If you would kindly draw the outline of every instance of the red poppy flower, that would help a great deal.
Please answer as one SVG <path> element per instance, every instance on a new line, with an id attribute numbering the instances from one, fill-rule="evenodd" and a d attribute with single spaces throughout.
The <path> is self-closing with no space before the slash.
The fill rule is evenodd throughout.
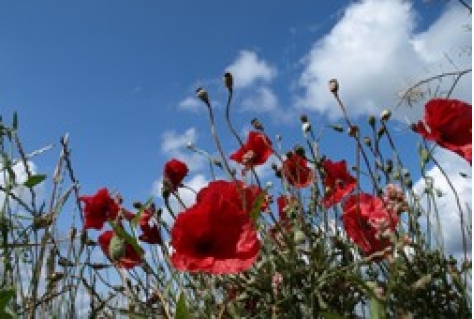
<path id="1" fill-rule="evenodd" d="M 176 159 L 172 159 L 165 164 L 164 171 L 164 181 L 166 186 L 172 191 L 176 191 L 182 182 L 184 178 L 188 172 L 188 168 L 186 164 Z"/>
<path id="2" fill-rule="evenodd" d="M 153 210 L 146 209 L 140 214 L 139 227 L 143 233 L 138 237 L 142 241 L 151 244 L 159 244 L 162 242 L 161 235 L 160 231 L 156 223 L 150 225 L 150 221 L 154 214 Z"/>
<path id="3" fill-rule="evenodd" d="M 241 164 L 246 166 L 248 168 L 259 165 L 264 164 L 269 157 L 272 153 L 272 143 L 264 133 L 255 131 L 250 131 L 246 143 L 238 150 L 229 158 Z"/>
<path id="4" fill-rule="evenodd" d="M 303 157 L 295 153 L 289 153 L 286 159 L 283 163 L 282 172 L 283 175 L 290 185 L 292 185 L 298 188 L 303 188 L 309 186 L 314 180 L 314 173 L 312 169 L 307 165 L 307 160 Z"/>
<path id="5" fill-rule="evenodd" d="M 216 274 L 229 274 L 244 271 L 251 267 L 258 255 L 261 245 L 252 221 L 249 216 L 250 210 L 253 206 L 255 197 L 250 189 L 243 186 L 242 182 L 213 181 L 198 193 L 196 203 L 191 207 L 178 215 L 171 231 L 171 244 L 174 250 L 170 260 L 177 270 L 196 272 L 204 272 Z"/>
<path id="6" fill-rule="evenodd" d="M 325 160 L 323 163 L 323 167 L 325 172 L 324 180 L 325 190 L 325 195 L 323 199 L 323 206 L 327 209 L 337 203 L 338 203 L 355 188 L 356 184 L 356 179 L 348 173 L 345 161 L 333 162 L 329 160 Z"/>
<path id="7" fill-rule="evenodd" d="M 125 268 L 130 269 L 141 263 L 142 259 L 141 255 L 135 250 L 133 246 L 123 240 L 116 235 L 114 231 L 110 230 L 101 234 L 98 238 L 98 242 L 104 253 L 110 260 L 116 262 L 117 266 Z"/>
<path id="8" fill-rule="evenodd" d="M 361 248 L 365 255 L 370 255 L 376 252 L 383 250 L 391 245 L 389 235 L 394 231 L 398 221 L 398 215 L 386 208 L 382 200 L 374 195 L 364 194 L 353 195 L 349 197 L 343 206 L 343 212 L 342 219 L 344 227 L 349 237 Z"/>
<path id="9" fill-rule="evenodd" d="M 429 101 L 425 106 L 424 122 L 420 121 L 412 126 L 415 131 L 425 138 L 435 142 L 442 147 L 456 153 L 467 160 L 472 166 L 472 109 L 471 105 L 461 101 L 453 99 L 436 98 Z"/>
<path id="10" fill-rule="evenodd" d="M 91 229 L 91 228 L 99 230 L 103 228 L 104 224 L 107 220 L 112 220 L 116 218 L 119 211 L 119 207 L 115 200 L 111 198 L 110 194 L 106 188 L 101 188 L 95 195 L 89 196 L 82 196 L 78 199 L 85 203 L 84 211 L 84 215 L 85 219 L 84 224 L 85 229 Z"/>

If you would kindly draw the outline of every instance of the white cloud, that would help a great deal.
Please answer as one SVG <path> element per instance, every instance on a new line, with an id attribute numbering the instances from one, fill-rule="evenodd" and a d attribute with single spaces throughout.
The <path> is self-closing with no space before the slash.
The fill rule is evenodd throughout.
<path id="1" fill-rule="evenodd" d="M 241 50 L 238 57 L 230 66 L 227 67 L 227 71 L 233 74 L 235 88 L 245 88 L 252 85 L 258 81 L 269 82 L 277 75 L 277 69 L 271 66 L 264 60 L 260 60 L 255 52 L 246 50 Z"/>
<path id="2" fill-rule="evenodd" d="M 206 163 L 206 160 L 203 156 L 192 151 L 187 148 L 187 144 L 196 144 L 198 137 L 196 129 L 192 127 L 188 129 L 182 133 L 178 133 L 175 131 L 166 131 L 162 134 L 161 139 L 162 140 L 161 147 L 161 151 L 168 159 L 175 158 L 182 161 L 187 164 L 190 171 L 193 172 L 197 171 L 203 168 Z"/>
<path id="3" fill-rule="evenodd" d="M 454 69 L 446 55 L 461 69 L 470 65 L 470 56 L 460 57 L 461 45 L 471 44 L 471 34 L 462 30 L 463 25 L 470 22 L 469 12 L 460 6 L 449 5 L 443 15 L 424 33 L 415 34 L 416 16 L 410 2 L 400 0 L 394 1 L 367 0 L 354 3 L 348 6 L 342 18 L 326 36 L 316 42 L 303 61 L 304 70 L 298 82 L 303 89 L 303 95 L 296 98 L 296 106 L 310 109 L 323 113 L 332 119 L 341 118 L 341 113 L 328 89 L 327 82 L 333 78 L 338 78 L 340 85 L 340 94 L 351 117 L 369 113 L 379 114 L 380 110 L 398 104 L 397 93 L 406 86 L 407 81 L 413 82 L 434 74 L 427 74 L 427 69 L 435 74 Z M 471 100 L 471 81 L 470 76 L 466 84 L 461 82 L 456 97 Z M 410 108 L 403 106 L 402 116 L 420 117 L 422 108 Z M 452 84 L 452 79 L 444 82 L 448 85 Z"/>
<path id="4" fill-rule="evenodd" d="M 271 112 L 277 110 L 278 106 L 278 100 L 276 96 L 270 88 L 266 87 L 260 87 L 256 89 L 255 94 L 248 96 L 242 101 L 242 105 L 244 110 L 251 110 L 258 113 Z"/>
<path id="5" fill-rule="evenodd" d="M 178 108 L 185 110 L 198 111 L 201 109 L 203 109 L 206 107 L 195 97 L 187 97 L 178 104 Z"/>
<path id="6" fill-rule="evenodd" d="M 455 196 L 448 183 L 439 168 L 433 167 L 427 172 L 427 176 L 431 177 L 433 184 L 433 188 L 443 196 L 435 198 L 438 207 L 445 251 L 459 256 L 462 251 L 462 238 L 460 224 L 460 214 Z M 459 197 L 460 204 L 464 214 L 464 222 L 471 226 L 472 220 L 471 216 L 472 198 L 472 184 L 471 167 L 464 159 L 453 153 L 439 148 L 435 152 L 434 156 L 448 176 Z M 415 192 L 424 199 L 423 194 L 426 184 L 424 180 L 420 179 L 414 186 Z M 467 237 L 468 246 L 470 252 L 471 238 Z M 468 174 L 468 177 L 463 177 L 460 173 Z M 431 208 L 430 212 L 434 219 L 434 212 Z M 427 204 L 424 209 L 429 209 Z"/>

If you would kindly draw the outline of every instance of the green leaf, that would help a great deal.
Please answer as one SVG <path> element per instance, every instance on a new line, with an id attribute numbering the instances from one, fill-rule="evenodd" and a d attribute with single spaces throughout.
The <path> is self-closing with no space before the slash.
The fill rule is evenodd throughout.
<path id="1" fill-rule="evenodd" d="M 132 245 L 135 250 L 140 256 L 144 256 L 144 251 L 140 246 L 136 238 L 133 237 L 126 232 L 121 226 L 114 222 L 110 222 L 110 224 L 113 229 L 118 236 L 123 239 L 129 244 Z"/>
<path id="2" fill-rule="evenodd" d="M 327 311 L 321 311 L 321 313 L 320 313 L 324 318 L 329 319 L 343 319 L 345 318 L 336 313 Z"/>
<path id="3" fill-rule="evenodd" d="M 32 188 L 37 185 L 44 181 L 47 177 L 46 175 L 40 174 L 36 174 L 38 175 L 33 175 L 28 178 L 28 179 L 22 184 L 27 187 Z"/>
<path id="4" fill-rule="evenodd" d="M 8 288 L 0 290 L 0 318 L 11 319 L 12 319 L 17 317 L 9 310 L 7 306 L 9 302 L 15 295 L 15 289 L 13 288 Z"/>
<path id="5" fill-rule="evenodd" d="M 250 213 L 250 217 L 252 221 L 256 224 L 258 218 L 260 214 L 262 205 L 264 201 L 266 196 L 266 192 L 262 191 L 257 197 L 255 201 L 254 202 L 252 209 Z"/>
<path id="6" fill-rule="evenodd" d="M 373 297 L 370 300 L 370 318 L 377 319 L 386 319 L 386 317 L 385 306 L 383 302 L 377 298 Z"/>
<path id="7" fill-rule="evenodd" d="M 10 300 L 15 294 L 15 289 L 13 288 L 8 288 L 0 290 L 0 310 L 4 310 L 6 306 Z"/>
<path id="8" fill-rule="evenodd" d="M 176 303 L 175 319 L 186 319 L 190 318 L 189 313 L 186 302 L 186 297 L 184 293 L 182 292 L 181 291 L 177 304 Z"/>

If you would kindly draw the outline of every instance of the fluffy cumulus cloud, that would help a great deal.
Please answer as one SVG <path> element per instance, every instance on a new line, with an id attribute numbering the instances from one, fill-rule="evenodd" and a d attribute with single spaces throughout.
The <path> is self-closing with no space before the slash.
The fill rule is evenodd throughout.
<path id="1" fill-rule="evenodd" d="M 278 100 L 276 96 L 270 88 L 266 87 L 260 87 L 255 90 L 254 94 L 249 95 L 242 101 L 242 105 L 245 110 L 251 110 L 255 112 L 272 112 L 278 110 Z"/>
<path id="2" fill-rule="evenodd" d="M 247 50 L 241 50 L 236 60 L 231 65 L 226 68 L 228 72 L 232 73 L 234 80 L 234 84 L 235 88 L 246 88 L 253 85 L 258 82 L 270 82 L 277 74 L 277 70 L 265 61 L 259 58 L 255 52 Z"/>
<path id="3" fill-rule="evenodd" d="M 471 168 L 467 162 L 455 154 L 442 149 L 437 149 L 435 153 L 435 157 L 448 177 L 456 192 L 454 192 L 442 172 L 437 166 L 432 168 L 426 173 L 429 177 L 428 184 L 432 183 L 435 194 L 437 203 L 442 231 L 442 235 L 445 251 L 459 257 L 462 255 L 463 243 L 463 239 L 461 229 L 461 215 L 458 203 L 458 198 L 463 213 L 464 223 L 471 226 L 472 220 L 471 216 L 472 206 L 472 183 Z M 424 191 L 427 185 L 426 180 L 422 179 L 415 183 L 415 191 L 421 198 L 423 203 L 427 203 Z M 430 205 L 426 204 L 425 209 L 434 217 L 434 212 Z M 471 239 L 468 235 L 467 240 L 469 252 L 471 245 Z M 433 229 L 436 229 L 436 225 L 433 225 Z"/>
<path id="4" fill-rule="evenodd" d="M 162 134 L 161 139 L 161 151 L 167 160 L 174 158 L 178 159 L 187 164 L 190 171 L 195 171 L 199 170 L 204 166 L 206 162 L 205 158 L 201 155 L 194 152 L 188 149 L 188 145 L 195 145 L 197 141 L 198 137 L 197 132 L 195 128 L 190 128 L 185 131 L 181 133 L 174 131 L 166 131 Z"/>
<path id="5" fill-rule="evenodd" d="M 28 176 L 25 165 L 23 165 L 23 162 L 18 162 L 12 166 L 12 170 L 14 174 L 16 183 L 18 185 L 22 185 L 28 178 Z M 13 189 L 13 193 L 16 197 L 21 198 L 24 202 L 29 203 L 31 199 L 31 194 L 27 187 L 22 186 L 18 186 Z M 44 189 L 44 184 L 42 183 L 36 186 L 35 186 L 34 190 L 36 195 L 36 199 L 43 197 Z M 10 175 L 1 173 L 0 176 L 0 184 L 3 188 L 7 183 L 10 183 Z M 27 162 L 29 172 L 34 175 L 37 174 L 37 166 L 31 161 Z M 5 199 L 5 193 L 0 191 L 0 203 L 3 203 Z"/>
<path id="6" fill-rule="evenodd" d="M 327 88 L 328 81 L 336 77 L 340 83 L 340 94 L 350 115 L 355 116 L 370 113 L 378 114 L 381 109 L 394 106 L 398 103 L 398 93 L 410 84 L 435 74 L 451 71 L 456 68 L 460 69 L 471 66 L 470 56 L 463 51 L 471 42 L 471 33 L 462 28 L 471 21 L 466 9 L 458 5 L 448 5 L 443 15 L 424 31 L 417 33 L 416 28 L 417 17 L 410 1 L 394 0 L 366 0 L 356 2 L 348 6 L 340 20 L 327 35 L 316 42 L 311 50 L 302 61 L 304 68 L 299 83 L 303 93 L 296 98 L 296 107 L 308 108 L 324 114 L 333 119 L 339 118 L 341 114 Z M 455 95 L 460 99 L 471 100 L 471 76 L 461 81 Z M 421 107 L 408 108 L 404 106 L 402 117 L 409 116 L 413 119 L 421 116 Z M 453 77 L 443 81 L 447 86 L 453 83 Z M 407 108 L 413 113 L 407 115 Z"/>
<path id="7" fill-rule="evenodd" d="M 178 104 L 178 108 L 185 110 L 196 111 L 197 111 L 200 109 L 204 109 L 202 102 L 201 102 L 195 97 L 187 97 Z"/>

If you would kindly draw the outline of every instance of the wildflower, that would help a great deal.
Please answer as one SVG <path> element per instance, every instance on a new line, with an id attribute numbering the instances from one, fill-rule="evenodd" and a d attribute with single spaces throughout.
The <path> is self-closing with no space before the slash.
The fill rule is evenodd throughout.
<path id="1" fill-rule="evenodd" d="M 98 239 L 99 244 L 103 251 L 117 266 L 125 268 L 130 269 L 140 264 L 142 260 L 140 253 L 136 251 L 134 247 L 130 244 L 125 242 L 125 240 L 121 238 L 113 231 L 109 230 L 100 235 Z"/>
<path id="2" fill-rule="evenodd" d="M 176 191 L 189 171 L 186 164 L 176 159 L 172 159 L 165 164 L 164 171 L 164 183 L 165 187 L 172 191 Z"/>
<path id="3" fill-rule="evenodd" d="M 348 173 L 345 161 L 333 162 L 330 160 L 324 160 L 323 165 L 325 173 L 324 179 L 324 183 L 326 190 L 323 200 L 323 204 L 326 209 L 330 207 L 339 202 L 355 188 L 356 184 L 356 179 Z"/>
<path id="4" fill-rule="evenodd" d="M 98 190 L 96 194 L 91 196 L 81 196 L 79 199 L 85 204 L 84 211 L 84 225 L 85 229 L 94 229 L 101 230 L 107 220 L 114 220 L 118 215 L 119 210 L 119 206 L 115 200 L 110 196 L 107 188 L 103 188 Z"/>
<path id="5" fill-rule="evenodd" d="M 393 233 L 398 222 L 398 215 L 387 209 L 381 199 L 372 195 L 363 193 L 350 196 L 344 204 L 342 219 L 344 227 L 349 237 L 361 248 L 365 255 L 369 255 L 386 249 L 391 246 L 390 234 Z"/>
<path id="6" fill-rule="evenodd" d="M 229 274 L 242 272 L 251 267 L 258 255 L 261 245 L 252 221 L 249 216 L 250 211 L 256 199 L 254 193 L 240 182 L 214 181 L 201 190 L 197 195 L 195 204 L 185 211 L 179 214 L 171 231 L 171 244 L 174 250 L 170 260 L 176 269 L 183 271 L 198 272 L 204 272 L 216 274 Z"/>
<path id="7" fill-rule="evenodd" d="M 429 101 L 425 106 L 424 121 L 420 121 L 412 126 L 413 130 L 428 140 L 434 141 L 440 146 L 453 152 L 459 155 L 465 159 L 472 165 L 472 106 L 459 100 L 451 99 L 436 98 Z"/>
<path id="8" fill-rule="evenodd" d="M 309 186 L 314 180 L 314 173 L 312 169 L 308 166 L 306 158 L 303 157 L 295 153 L 289 153 L 286 160 L 283 162 L 282 173 L 285 178 L 289 184 L 298 188 L 303 188 Z"/>
<path id="9" fill-rule="evenodd" d="M 255 131 L 250 131 L 246 142 L 240 149 L 230 156 L 231 159 L 241 164 L 246 166 L 246 168 L 250 168 L 254 166 L 260 165 L 265 163 L 272 153 L 272 144 L 268 137 L 264 133 Z"/>

